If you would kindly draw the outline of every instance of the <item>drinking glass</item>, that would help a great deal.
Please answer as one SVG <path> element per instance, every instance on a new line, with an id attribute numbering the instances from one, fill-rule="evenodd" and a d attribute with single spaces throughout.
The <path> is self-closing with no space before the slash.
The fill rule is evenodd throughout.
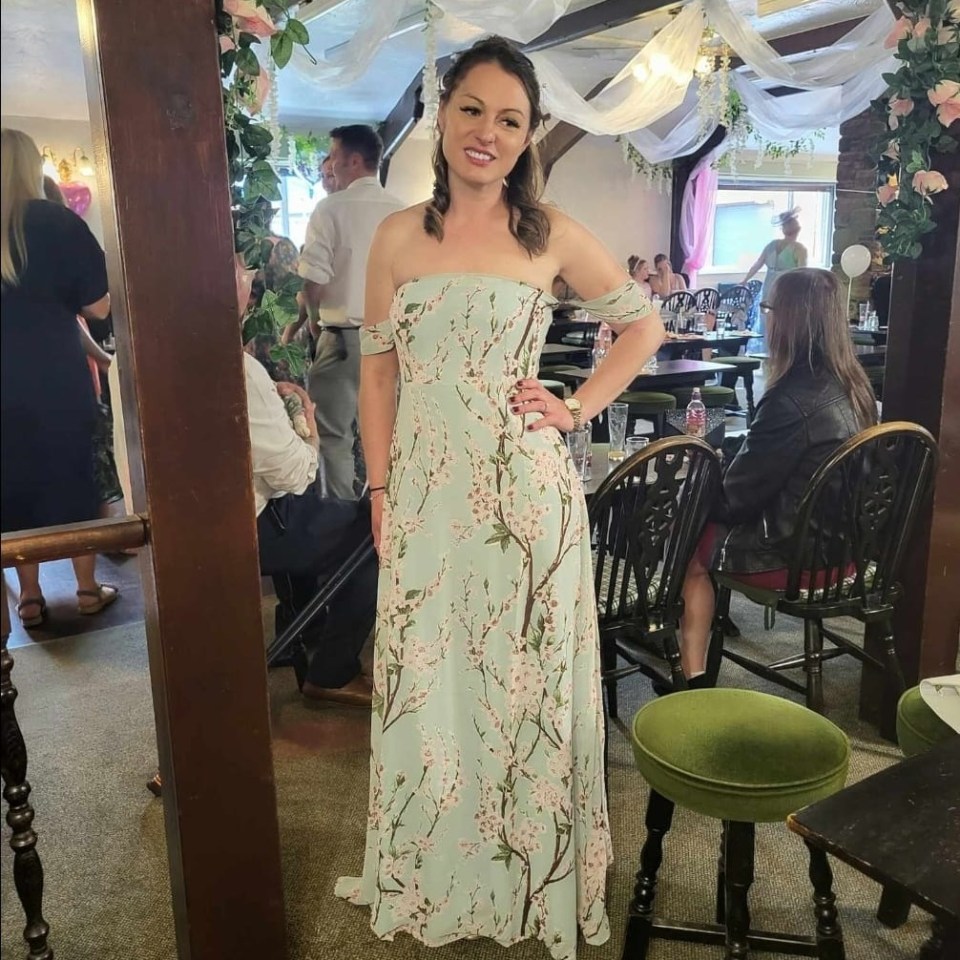
<path id="1" fill-rule="evenodd" d="M 657 355 L 654 354 L 645 361 L 641 372 L 645 374 L 656 374 L 658 367 L 658 362 Z"/>
<path id="2" fill-rule="evenodd" d="M 649 438 L 642 436 L 633 436 L 626 438 L 625 444 L 626 454 L 628 457 L 646 448 L 649 444 Z"/>
<path id="3" fill-rule="evenodd" d="M 706 314 L 697 312 L 694 316 L 694 332 L 700 334 L 706 333 Z"/>
<path id="4" fill-rule="evenodd" d="M 588 455 L 591 449 L 592 430 L 588 425 L 578 430 L 574 430 L 567 433 L 567 444 L 576 474 L 584 481 L 589 480 Z"/>
<path id="5" fill-rule="evenodd" d="M 869 313 L 869 304 L 865 302 L 861 302 L 858 306 L 859 314 L 859 326 L 861 329 L 865 327 Z"/>
<path id="6" fill-rule="evenodd" d="M 625 443 L 628 413 L 628 404 L 619 402 L 610 404 L 608 409 L 609 425 L 609 439 L 608 458 L 610 462 L 621 462 L 625 456 Z"/>

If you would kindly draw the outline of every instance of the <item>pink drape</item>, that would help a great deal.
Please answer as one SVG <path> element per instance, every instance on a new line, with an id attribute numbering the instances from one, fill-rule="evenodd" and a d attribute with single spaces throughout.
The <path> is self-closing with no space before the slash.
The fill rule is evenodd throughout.
<path id="1" fill-rule="evenodd" d="M 718 181 L 718 174 L 712 163 L 712 154 L 701 159 L 686 185 L 682 202 L 680 221 L 680 244 L 685 256 L 682 271 L 689 276 L 691 290 L 698 286 L 697 273 L 704 266 L 712 239 Z"/>

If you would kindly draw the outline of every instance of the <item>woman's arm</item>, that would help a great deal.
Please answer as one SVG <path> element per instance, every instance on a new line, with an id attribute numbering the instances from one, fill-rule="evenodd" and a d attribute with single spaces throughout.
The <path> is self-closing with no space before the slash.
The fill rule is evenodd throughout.
<path id="1" fill-rule="evenodd" d="M 82 323 L 78 323 L 82 346 L 86 355 L 94 360 L 102 371 L 107 372 L 111 365 L 113 359 L 111 355 L 102 349 L 96 342 Z"/>
<path id="2" fill-rule="evenodd" d="M 808 252 L 804 245 L 797 243 L 796 248 L 795 257 L 798 268 L 803 268 L 807 266 L 808 258 Z"/>
<path id="3" fill-rule="evenodd" d="M 743 284 L 748 283 L 752 278 L 764 265 L 768 247 L 765 247 L 742 281 Z"/>
<path id="4" fill-rule="evenodd" d="M 380 352 L 362 354 L 359 397 L 360 432 L 368 482 L 371 492 L 371 523 L 375 544 L 379 550 L 384 491 L 389 461 L 389 453 L 395 426 L 399 366 L 396 350 L 392 348 Z M 379 227 L 370 248 L 366 280 L 364 328 L 368 329 L 387 320 L 396 289 L 391 270 L 396 226 L 392 216 Z"/>
<path id="5" fill-rule="evenodd" d="M 79 312 L 86 320 L 104 320 L 110 313 L 110 296 L 108 292 L 101 298 L 93 303 L 81 307 Z"/>
<path id="6" fill-rule="evenodd" d="M 659 349 L 664 337 L 664 327 L 657 312 L 651 309 L 641 313 L 630 323 L 609 322 L 617 337 L 608 355 L 593 374 L 573 395 L 582 404 L 582 422 L 593 418 L 619 396 L 640 371 L 647 359 Z M 570 218 L 552 212 L 552 245 L 559 258 L 561 276 L 585 300 L 591 300 L 613 292 L 630 280 L 624 270 L 601 242 L 589 230 Z M 567 409 L 561 404 L 551 406 L 540 421 L 530 425 L 532 429 L 554 426 L 567 431 L 572 427 L 572 417 Z"/>

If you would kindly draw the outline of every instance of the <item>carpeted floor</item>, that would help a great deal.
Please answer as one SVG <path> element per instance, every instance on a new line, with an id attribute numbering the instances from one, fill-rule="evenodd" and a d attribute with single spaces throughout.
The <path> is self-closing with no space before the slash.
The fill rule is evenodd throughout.
<path id="1" fill-rule="evenodd" d="M 45 913 L 52 926 L 52 942 L 61 960 L 171 960 L 175 957 L 160 800 L 152 800 L 142 784 L 153 772 L 156 756 L 142 626 L 127 625 L 14 651 L 19 714 L 28 745 L 40 851 L 46 871 Z M 531 941 L 506 950 L 486 941 L 463 942 L 433 951 L 404 936 L 389 945 L 371 936 L 366 912 L 332 897 L 335 878 L 360 871 L 367 795 L 367 722 L 362 712 L 302 704 L 288 669 L 270 673 L 278 798 L 285 867 L 290 960 L 508 960 L 548 960 L 546 949 Z M 584 960 L 618 960 L 643 830 L 645 787 L 634 768 L 623 726 L 612 738 L 611 801 L 616 863 L 608 885 L 612 938 L 604 947 L 579 951 Z M 762 928 L 810 933 L 812 916 L 802 843 L 779 824 L 758 827 L 757 878 L 750 897 L 755 921 Z M 658 901 L 660 915 L 710 921 L 718 832 L 716 823 L 679 810 L 667 843 Z M 929 924 L 916 909 L 906 927 L 887 932 L 874 921 L 878 885 L 837 864 L 836 882 L 849 960 L 904 960 L 915 956 Z M 855 719 L 859 667 L 847 657 L 826 664 L 828 714 L 850 734 L 854 749 L 850 780 L 861 778 L 897 759 L 897 750 Z M 773 632 L 764 632 L 759 609 L 741 603 L 733 612 L 747 639 L 739 642 L 774 655 L 799 643 L 797 625 L 782 619 Z M 23 957 L 22 919 L 10 876 L 12 856 L 4 843 L 2 858 L 2 956 Z M 722 949 L 655 941 L 649 960 L 718 960 Z M 627 721 L 650 688 L 641 677 L 621 684 L 622 716 Z M 727 663 L 721 683 L 765 689 L 763 683 Z"/>

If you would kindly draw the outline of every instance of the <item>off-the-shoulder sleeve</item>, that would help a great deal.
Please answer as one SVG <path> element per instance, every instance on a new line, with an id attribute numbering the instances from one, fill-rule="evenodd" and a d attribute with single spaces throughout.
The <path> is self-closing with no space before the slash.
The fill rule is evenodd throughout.
<path id="1" fill-rule="evenodd" d="M 656 312 L 656 308 L 650 299 L 643 294 L 638 284 L 634 280 L 629 280 L 620 287 L 606 294 L 588 301 L 575 301 L 576 305 L 598 319 L 612 323 L 623 324 L 634 321 L 648 314 Z"/>
<path id="2" fill-rule="evenodd" d="M 395 348 L 392 316 L 378 323 L 361 327 L 360 335 L 361 355 L 370 355 L 388 352 Z"/>

